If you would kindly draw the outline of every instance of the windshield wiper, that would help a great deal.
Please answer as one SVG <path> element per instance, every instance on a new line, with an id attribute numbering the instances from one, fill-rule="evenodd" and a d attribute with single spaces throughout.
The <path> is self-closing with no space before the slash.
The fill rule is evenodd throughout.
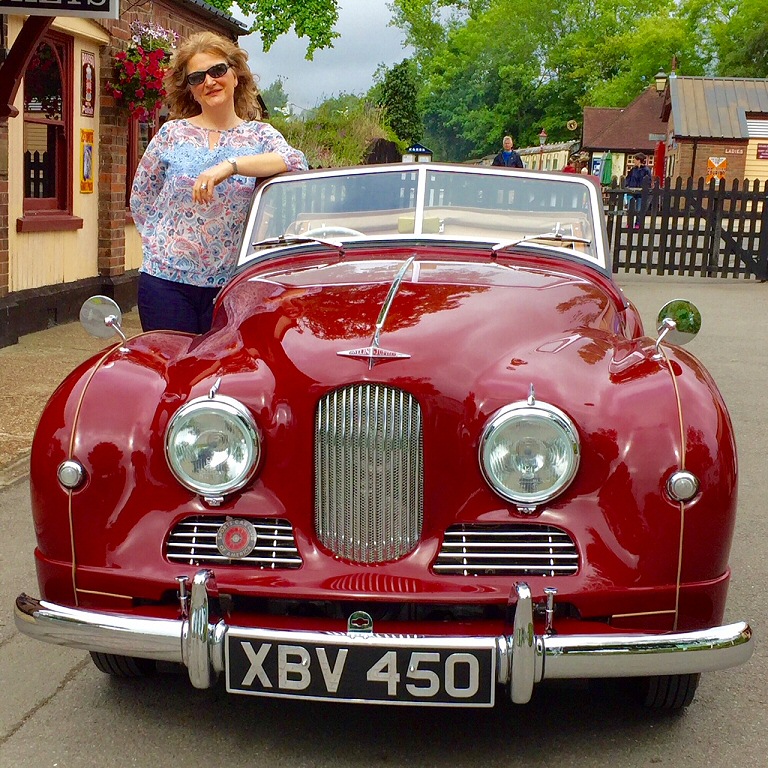
<path id="1" fill-rule="evenodd" d="M 543 240 L 571 244 L 583 244 L 591 247 L 592 241 L 578 236 L 564 234 L 556 230 L 556 231 L 526 236 L 512 241 L 500 242 L 492 247 L 493 252 L 503 251 L 509 248 L 532 241 Z"/>
<path id="2" fill-rule="evenodd" d="M 319 244 L 335 250 L 340 254 L 344 254 L 345 248 L 343 244 L 337 241 L 328 240 L 310 236 L 288 235 L 282 235 L 251 243 L 251 247 L 255 249 L 263 247 L 289 245 L 295 245 L 311 243 Z"/>

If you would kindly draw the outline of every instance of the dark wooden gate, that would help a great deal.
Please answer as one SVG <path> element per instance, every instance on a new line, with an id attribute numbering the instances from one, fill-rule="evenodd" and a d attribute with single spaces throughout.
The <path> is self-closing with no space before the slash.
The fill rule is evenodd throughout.
<path id="1" fill-rule="evenodd" d="M 614 271 L 716 277 L 753 277 L 761 281 L 768 281 L 768 182 L 734 180 L 729 189 L 725 184 L 677 178 L 660 187 L 658 180 L 640 190 L 628 190 L 621 179 L 603 192 Z M 635 219 L 640 227 L 633 227 Z"/>

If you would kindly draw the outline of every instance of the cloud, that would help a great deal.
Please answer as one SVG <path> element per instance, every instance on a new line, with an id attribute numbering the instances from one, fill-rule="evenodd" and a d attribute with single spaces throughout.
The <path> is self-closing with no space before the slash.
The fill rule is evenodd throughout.
<path id="1" fill-rule="evenodd" d="M 312 62 L 305 59 L 307 41 L 297 38 L 293 32 L 278 39 L 269 52 L 264 53 L 258 33 L 240 37 L 240 45 L 248 51 L 250 68 L 258 75 L 261 88 L 266 88 L 279 77 L 284 78 L 283 86 L 293 104 L 302 109 L 312 108 L 328 98 L 343 93 L 364 94 L 373 84 L 373 76 L 380 63 L 390 67 L 411 55 L 409 50 L 403 46 L 404 38 L 402 31 L 388 25 L 392 17 L 385 0 L 347 0 L 340 7 L 336 30 L 341 36 L 335 40 L 333 49 L 315 51 Z"/>

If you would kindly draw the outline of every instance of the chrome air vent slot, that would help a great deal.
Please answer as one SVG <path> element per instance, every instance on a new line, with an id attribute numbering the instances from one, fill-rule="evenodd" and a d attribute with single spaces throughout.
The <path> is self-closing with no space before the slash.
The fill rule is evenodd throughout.
<path id="1" fill-rule="evenodd" d="M 410 394 L 398 389 L 376 384 L 358 384 L 328 393 L 318 404 L 315 430 L 315 526 L 319 541 L 336 555 L 353 562 L 378 563 L 396 560 L 412 551 L 420 539 L 423 520 L 423 464 L 421 411 L 418 403 Z"/>
<path id="2" fill-rule="evenodd" d="M 221 554 L 217 546 L 217 533 L 227 519 L 224 515 L 190 517 L 180 521 L 171 532 L 166 543 L 166 556 L 168 560 L 193 565 L 226 564 L 273 569 L 293 569 L 301 567 L 302 561 L 297 550 L 291 525 L 288 520 L 272 518 L 252 518 L 248 521 L 254 526 L 257 536 L 256 546 L 250 554 L 241 558 L 231 559 Z"/>
<path id="3" fill-rule="evenodd" d="M 441 550 L 433 566 L 433 572 L 451 575 L 498 575 L 555 576 L 576 574 L 579 566 L 579 556 L 574 542 L 566 532 L 552 526 L 528 524 L 476 525 L 464 525 L 452 526 L 446 532 Z"/>

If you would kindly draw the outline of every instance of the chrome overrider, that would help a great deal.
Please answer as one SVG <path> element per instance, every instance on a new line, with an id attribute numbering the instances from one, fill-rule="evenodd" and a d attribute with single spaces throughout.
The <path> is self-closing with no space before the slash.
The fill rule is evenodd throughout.
<path id="1" fill-rule="evenodd" d="M 615 634 L 558 635 L 550 631 L 538 636 L 534 632 L 532 595 L 528 584 L 518 583 L 514 588 L 517 604 L 512 635 L 489 638 L 496 646 L 498 684 L 509 685 L 512 702 L 523 704 L 529 702 L 535 684 L 545 679 L 579 679 L 700 673 L 728 668 L 746 662 L 753 652 L 754 640 L 748 623 L 740 622 L 704 630 L 653 635 Z M 213 572 L 206 569 L 197 572 L 192 581 L 187 609 L 178 620 L 144 618 L 71 608 L 21 595 L 15 601 L 15 623 L 20 632 L 42 641 L 86 650 L 186 664 L 192 686 L 203 689 L 212 686 L 224 668 L 224 647 L 228 626 L 223 620 L 213 624 L 209 621 L 209 585 L 215 585 Z M 281 641 L 301 640 L 320 643 L 329 636 L 321 632 L 298 632 L 238 628 L 238 636 L 252 632 L 254 639 Z M 370 634 L 363 639 L 366 644 L 386 648 L 392 643 L 392 636 Z M 467 638 L 456 637 L 456 644 L 459 648 Z"/>

